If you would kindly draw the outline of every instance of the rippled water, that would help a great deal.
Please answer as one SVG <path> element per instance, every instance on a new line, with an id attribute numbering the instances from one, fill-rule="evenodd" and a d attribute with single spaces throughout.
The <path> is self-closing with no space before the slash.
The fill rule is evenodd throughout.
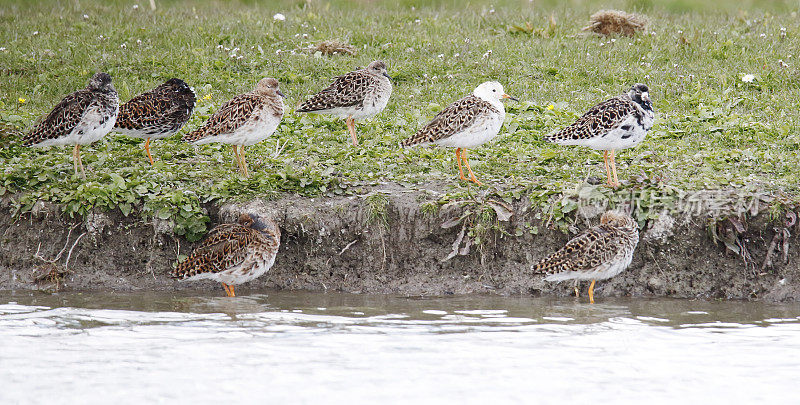
<path id="1" fill-rule="evenodd" d="M 595 306 L 571 300 L 472 296 L 443 298 L 418 298 L 289 292 L 273 292 L 234 298 L 164 294 L 0 294 L 0 403 L 184 403 L 188 402 L 327 403 L 396 403 L 400 402 L 481 403 L 492 401 L 537 403 L 602 402 L 751 403 L 761 399 L 774 403 L 798 403 L 796 384 L 800 375 L 800 305 L 664 300 L 622 300 L 601 298 Z"/>

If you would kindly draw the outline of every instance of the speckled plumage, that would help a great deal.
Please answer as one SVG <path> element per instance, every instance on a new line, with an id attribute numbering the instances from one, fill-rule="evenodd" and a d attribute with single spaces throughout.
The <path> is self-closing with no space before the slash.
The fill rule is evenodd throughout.
<path id="1" fill-rule="evenodd" d="M 335 78 L 334 82 L 328 87 L 312 96 L 298 107 L 297 112 L 328 114 L 347 119 L 347 123 L 354 145 L 357 144 L 353 120 L 372 117 L 382 111 L 387 105 L 393 89 L 390 77 L 387 72 L 385 63 L 381 61 L 373 61 L 366 68 L 357 70 Z"/>
<path id="2" fill-rule="evenodd" d="M 280 243 L 281 232 L 276 223 L 270 219 L 264 220 L 254 215 L 242 214 L 236 224 L 222 224 L 214 228 L 188 258 L 177 266 L 171 273 L 171 277 L 182 280 L 191 280 L 210 279 L 223 283 L 228 293 L 228 285 L 232 287 L 229 295 L 234 295 L 232 286 L 248 282 L 267 272 L 273 265 Z"/>
<path id="3" fill-rule="evenodd" d="M 111 82 L 111 77 L 105 73 L 97 73 L 91 78 L 87 87 L 64 97 L 46 117 L 31 129 L 29 133 L 22 140 L 24 146 L 42 146 L 72 144 L 86 145 L 100 139 L 108 133 L 113 126 L 117 116 L 119 103 L 117 93 Z"/>
<path id="4" fill-rule="evenodd" d="M 547 275 L 544 281 L 583 280 L 593 280 L 592 288 L 595 280 L 600 280 L 610 278 L 625 270 L 631 263 L 632 257 L 639 240 L 638 225 L 634 219 L 629 215 L 619 211 L 607 211 L 601 218 L 600 225 L 588 229 L 570 240 L 564 247 L 533 265 L 531 270 L 535 273 L 543 273 Z M 590 298 L 593 302 L 592 295 L 593 287 L 590 291 Z"/>
<path id="5" fill-rule="evenodd" d="M 47 116 L 34 126 L 22 141 L 23 146 L 41 147 L 55 145 L 75 145 L 73 156 L 76 175 L 79 164 L 84 177 L 82 162 L 80 161 L 79 146 L 89 144 L 99 140 L 112 130 L 120 108 L 117 93 L 113 86 L 109 75 L 103 72 L 94 74 L 86 88 L 77 91 L 64 97 Z"/>
<path id="6" fill-rule="evenodd" d="M 469 180 L 479 184 L 469 166 L 465 150 L 462 158 L 461 149 L 474 148 L 489 141 L 498 135 L 505 118 L 505 109 L 500 99 L 509 98 L 516 100 L 505 93 L 501 84 L 497 82 L 485 82 L 476 88 L 473 93 L 451 104 L 438 114 L 431 121 L 412 136 L 401 143 L 403 147 L 432 143 L 442 146 L 457 148 L 456 153 L 462 180 Z M 461 169 L 462 161 L 466 163 L 470 175 L 469 179 L 465 178 Z"/>
<path id="7" fill-rule="evenodd" d="M 127 102 L 121 105 L 114 129 L 117 133 L 138 138 L 146 138 L 145 149 L 151 165 L 153 161 L 149 148 L 150 138 L 158 139 L 165 138 L 172 135 L 181 129 L 191 116 L 196 100 L 195 94 L 192 90 L 182 79 L 172 78 L 152 90 L 136 96 Z"/>
<path id="8" fill-rule="evenodd" d="M 615 186 L 619 184 L 616 178 L 616 167 L 614 161 L 614 151 L 634 147 L 643 141 L 647 132 L 652 128 L 655 117 L 647 86 L 643 84 L 635 84 L 628 93 L 605 101 L 593 107 L 572 124 L 558 132 L 545 136 L 545 140 L 563 145 L 576 145 L 585 146 L 593 149 L 607 151 L 604 156 L 606 163 L 606 169 L 610 184 Z M 614 181 L 610 178 L 608 151 L 612 151 L 610 161 L 614 174 Z"/>
<path id="9" fill-rule="evenodd" d="M 195 94 L 183 80 L 172 78 L 152 90 L 136 96 L 121 106 L 114 130 L 128 136 L 140 138 L 151 138 L 158 139 L 167 137 L 177 132 L 189 119 L 194 108 L 196 100 Z"/>
<path id="10" fill-rule="evenodd" d="M 244 146 L 251 146 L 267 138 L 276 130 L 282 119 L 284 112 L 283 95 L 280 91 L 278 81 L 273 78 L 263 78 L 257 85 L 253 91 L 236 96 L 221 107 L 218 111 L 213 114 L 203 126 L 185 135 L 182 140 L 193 143 L 200 144 L 216 142 L 232 144 L 234 149 L 240 169 L 244 175 L 248 175 L 246 163 L 244 156 Z"/>

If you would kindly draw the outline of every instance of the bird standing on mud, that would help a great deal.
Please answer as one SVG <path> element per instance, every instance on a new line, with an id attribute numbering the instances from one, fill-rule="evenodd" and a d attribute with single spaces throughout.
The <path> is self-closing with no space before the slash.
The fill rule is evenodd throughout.
<path id="1" fill-rule="evenodd" d="M 190 118 L 196 102 L 195 92 L 181 79 L 172 78 L 150 91 L 138 95 L 122 105 L 113 130 L 127 136 L 146 139 L 144 147 L 151 166 L 153 162 L 149 146 L 151 139 L 160 139 L 169 137 L 179 131 Z"/>
<path id="2" fill-rule="evenodd" d="M 234 97 L 213 114 L 203 126 L 185 135 L 183 140 L 197 145 L 216 142 L 231 144 L 235 155 L 240 172 L 244 177 L 249 177 L 244 147 L 253 145 L 265 139 L 274 133 L 281 121 L 284 113 L 283 94 L 279 89 L 279 83 L 277 79 L 271 78 L 262 78 L 252 91 Z"/>
<path id="3" fill-rule="evenodd" d="M 235 285 L 252 281 L 268 271 L 274 263 L 280 243 L 281 232 L 277 224 L 269 219 L 263 219 L 253 214 L 242 214 L 237 223 L 220 225 L 211 230 L 207 236 L 185 261 L 181 262 L 171 273 L 171 277 L 183 281 L 208 279 L 221 282 L 229 298 L 235 296 Z"/>
<path id="4" fill-rule="evenodd" d="M 607 100 L 593 107 L 575 122 L 558 132 L 546 136 L 545 140 L 562 145 L 578 145 L 604 151 L 604 159 L 608 185 L 615 188 L 619 186 L 615 161 L 615 150 L 631 148 L 641 143 L 654 124 L 654 112 L 647 85 L 637 83 L 625 94 Z"/>
<path id="5" fill-rule="evenodd" d="M 569 241 L 563 248 L 543 259 L 531 268 L 534 273 L 546 273 L 545 281 L 584 280 L 592 280 L 588 293 L 591 303 L 594 303 L 593 291 L 596 280 L 601 280 L 613 277 L 625 270 L 631 263 L 632 257 L 639 240 L 638 225 L 631 216 L 620 211 L 607 211 L 601 216 L 600 225 L 588 229 Z"/>
<path id="6" fill-rule="evenodd" d="M 366 68 L 357 70 L 338 77 L 334 81 L 329 87 L 312 96 L 298 107 L 297 112 L 302 112 L 333 115 L 346 119 L 347 126 L 354 146 L 358 145 L 354 120 L 371 117 L 381 112 L 387 105 L 393 89 L 390 76 L 388 75 L 385 63 L 381 61 L 373 61 Z"/>
<path id="7" fill-rule="evenodd" d="M 459 170 L 460 179 L 482 185 L 471 170 L 467 156 L 467 148 L 473 148 L 491 140 L 497 136 L 503 124 L 505 117 L 505 110 L 501 99 L 519 100 L 505 93 L 503 87 L 498 81 L 483 82 L 469 95 L 455 102 L 436 115 L 433 120 L 411 137 L 402 142 L 402 146 L 406 147 L 433 143 L 441 146 L 455 147 L 456 158 Z M 465 177 L 462 166 L 462 161 L 469 174 L 469 178 Z"/>
<path id="8" fill-rule="evenodd" d="M 77 176 L 79 167 L 83 178 L 87 179 L 80 155 L 80 146 L 90 144 L 101 139 L 111 131 L 116 121 L 119 109 L 119 100 L 110 75 L 101 72 L 93 75 L 86 88 L 79 90 L 64 97 L 44 119 L 33 127 L 29 133 L 22 140 L 23 146 L 43 147 L 53 145 L 74 145 L 73 154 L 73 162 L 74 172 Z"/>

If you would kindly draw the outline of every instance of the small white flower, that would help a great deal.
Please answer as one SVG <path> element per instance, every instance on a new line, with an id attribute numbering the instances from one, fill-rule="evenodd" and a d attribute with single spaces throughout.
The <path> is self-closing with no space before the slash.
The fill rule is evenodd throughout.
<path id="1" fill-rule="evenodd" d="M 35 31 L 31 34 L 34 36 L 38 35 L 39 33 L 39 31 Z"/>
<path id="2" fill-rule="evenodd" d="M 482 59 L 488 59 L 492 54 L 492 50 L 490 49 L 491 50 L 487 50 L 487 52 L 482 55 Z"/>
<path id="3" fill-rule="evenodd" d="M 139 6 L 140 5 L 136 4 L 131 7 L 135 10 L 139 8 Z"/>
<path id="4" fill-rule="evenodd" d="M 139 39 L 136 40 L 137 45 L 141 45 L 142 41 Z"/>
<path id="5" fill-rule="evenodd" d="M 745 75 L 741 78 L 742 82 L 750 83 L 754 81 L 755 77 L 753 74 L 749 74 Z"/>
<path id="6" fill-rule="evenodd" d="M 761 38 L 766 38 L 766 34 L 763 33 L 758 36 Z"/>
<path id="7" fill-rule="evenodd" d="M 495 13 L 495 9 L 493 8 L 491 8 L 488 12 L 489 14 L 493 14 Z"/>
<path id="8" fill-rule="evenodd" d="M 779 66 L 783 68 L 788 68 L 788 64 L 786 64 L 783 60 L 779 59 L 778 62 Z"/>
<path id="9" fill-rule="evenodd" d="M 128 48 L 127 47 L 126 43 L 122 43 L 120 46 L 120 48 L 124 49 Z"/>
<path id="10" fill-rule="evenodd" d="M 616 41 L 615 37 L 614 39 L 613 37 L 610 41 L 611 43 L 615 43 Z"/>
<path id="11" fill-rule="evenodd" d="M 305 39 L 307 39 L 308 38 L 308 34 L 304 34 L 306 33 L 302 34 L 302 38 Z"/>
<path id="12" fill-rule="evenodd" d="M 244 57 L 245 56 L 241 55 L 237 57 L 237 60 L 240 60 L 244 58 Z"/>
<path id="13" fill-rule="evenodd" d="M 86 14 L 84 14 L 83 17 L 84 19 L 88 19 L 90 17 Z"/>
<path id="14" fill-rule="evenodd" d="M 455 52 L 454 57 L 459 57 L 460 55 L 460 53 L 456 53 Z"/>
<path id="15" fill-rule="evenodd" d="M 280 49 L 278 49 L 275 51 L 276 55 L 278 55 L 283 51 Z"/>
<path id="16" fill-rule="evenodd" d="M 224 48 L 223 45 L 220 44 L 219 46 L 218 44 L 216 48 L 218 49 L 222 49 Z"/>
<path id="17" fill-rule="evenodd" d="M 281 13 L 277 13 L 273 16 L 273 20 L 276 21 L 285 21 L 286 19 L 285 15 L 284 15 Z"/>
<path id="18" fill-rule="evenodd" d="M 6 50 L 6 48 L 4 47 L 0 47 L 0 52 L 5 52 Z"/>
<path id="19" fill-rule="evenodd" d="M 415 19 L 415 20 L 414 22 L 418 24 L 422 23 L 421 22 L 421 19 Z"/>
<path id="20" fill-rule="evenodd" d="M 438 54 L 437 57 L 441 59 L 444 57 L 444 54 Z"/>

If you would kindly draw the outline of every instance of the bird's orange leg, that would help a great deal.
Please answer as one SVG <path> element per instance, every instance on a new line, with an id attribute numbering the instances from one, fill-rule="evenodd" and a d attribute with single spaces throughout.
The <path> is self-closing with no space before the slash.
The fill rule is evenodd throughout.
<path id="1" fill-rule="evenodd" d="M 607 185 L 613 187 L 612 179 L 612 175 L 610 170 L 609 161 L 608 150 L 604 151 L 604 161 L 607 177 Z"/>
<path id="2" fill-rule="evenodd" d="M 620 186 L 620 184 L 617 177 L 617 173 L 615 161 L 615 152 L 613 149 L 611 152 L 611 165 L 613 173 L 614 185 L 615 188 Z"/>
<path id="3" fill-rule="evenodd" d="M 468 181 L 468 180 L 464 175 L 463 171 L 462 162 L 461 148 L 456 148 L 456 158 L 459 170 L 459 175 L 461 180 Z"/>
<path id="4" fill-rule="evenodd" d="M 154 162 L 150 152 L 149 145 L 151 138 L 148 137 L 146 140 L 144 147 L 148 158 L 150 162 L 150 163 L 152 166 Z"/>
<path id="5" fill-rule="evenodd" d="M 471 169 L 467 155 L 467 149 L 464 149 L 463 156 L 464 161 L 471 179 L 468 179 L 478 185 L 485 185 L 477 179 L 475 175 Z"/>
<path id="6" fill-rule="evenodd" d="M 227 296 L 230 297 L 231 297 L 231 292 L 229 288 L 231 287 L 225 283 L 222 283 L 222 284 Z"/>
<path id="7" fill-rule="evenodd" d="M 86 179 L 86 177 L 85 172 L 80 153 L 80 145 L 76 145 L 76 151 L 78 160 L 78 164 L 81 170 L 81 173 L 84 180 Z"/>
<path id="8" fill-rule="evenodd" d="M 593 291 L 595 284 L 596 280 L 593 280 L 590 286 L 588 291 L 590 302 L 590 303 L 594 304 L 595 303 L 593 297 Z"/>
<path id="9" fill-rule="evenodd" d="M 235 297 L 236 297 L 235 292 L 235 286 L 233 285 L 229 285 L 230 292 L 230 296 Z"/>
<path id="10" fill-rule="evenodd" d="M 351 136 L 353 145 L 356 146 L 358 145 L 357 135 L 356 135 L 354 119 L 352 117 L 348 117 L 346 121 L 347 122 L 347 126 Z"/>
<path id="11" fill-rule="evenodd" d="M 249 177 L 249 174 L 247 166 L 245 154 L 245 150 L 244 146 L 240 146 L 240 150 L 241 166 L 243 169 L 243 173 L 245 177 Z"/>
<path id="12" fill-rule="evenodd" d="M 576 298 L 579 298 L 579 282 L 576 278 L 574 286 L 574 290 Z"/>

